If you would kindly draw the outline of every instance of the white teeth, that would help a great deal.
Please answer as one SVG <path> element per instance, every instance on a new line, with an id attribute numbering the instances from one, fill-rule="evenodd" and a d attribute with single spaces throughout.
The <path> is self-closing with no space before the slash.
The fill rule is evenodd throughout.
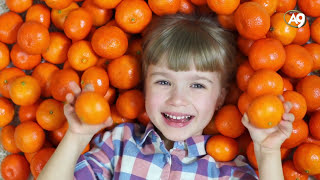
<path id="1" fill-rule="evenodd" d="M 189 119 L 192 117 L 190 116 L 175 116 L 164 113 L 165 116 L 171 118 L 172 119 L 176 119 L 178 120 L 183 119 Z"/>

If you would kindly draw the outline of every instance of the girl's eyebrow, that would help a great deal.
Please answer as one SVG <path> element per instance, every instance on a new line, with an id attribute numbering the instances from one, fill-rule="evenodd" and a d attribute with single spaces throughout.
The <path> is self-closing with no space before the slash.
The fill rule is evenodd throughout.
<path id="1" fill-rule="evenodd" d="M 208 82 L 213 84 L 213 81 L 206 77 L 197 75 L 195 75 L 190 79 L 195 80 L 204 80 Z M 158 75 L 166 77 L 171 76 L 167 73 L 163 72 L 154 72 L 149 76 L 154 76 Z"/>

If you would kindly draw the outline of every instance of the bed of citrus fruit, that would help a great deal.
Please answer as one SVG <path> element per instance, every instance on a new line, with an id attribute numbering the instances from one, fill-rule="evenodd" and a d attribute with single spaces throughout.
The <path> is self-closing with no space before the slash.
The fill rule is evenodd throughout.
<path id="1" fill-rule="evenodd" d="M 290 101 L 294 105 L 291 111 L 295 116 L 292 135 L 283 144 L 281 148 L 285 180 L 315 178 L 320 179 L 320 79 L 318 71 L 320 70 L 320 2 L 312 0 L 100 0 L 44 0 L 36 2 L 32 0 L 6 0 L 6 5 L 10 11 L 0 15 L 0 112 L 1 142 L 4 149 L 11 153 L 1 162 L 1 174 L 4 179 L 27 179 L 31 173 L 33 177 L 37 177 L 68 129 L 68 124 L 63 112 L 63 105 L 67 93 L 71 92 L 69 82 L 74 81 L 82 88 L 89 83 L 93 85 L 95 92 L 84 94 L 76 104 L 76 111 L 83 121 L 93 124 L 101 122 L 95 120 L 104 119 L 106 115 L 111 115 L 114 123 L 111 129 L 118 124 L 126 122 L 135 122 L 146 125 L 149 120 L 144 108 L 141 75 L 141 56 L 142 52 L 141 41 L 146 27 L 150 22 L 152 17 L 178 13 L 190 14 L 196 11 L 202 14 L 215 13 L 221 26 L 237 35 L 237 42 L 239 53 L 236 59 L 238 63 L 237 72 L 224 106 L 219 109 L 203 132 L 212 136 L 206 146 L 208 154 L 220 161 L 230 161 L 237 155 L 245 155 L 250 163 L 257 171 L 257 163 L 254 154 L 253 144 L 247 131 L 240 121 L 243 113 L 248 112 L 252 124 L 261 128 L 275 127 L 279 122 L 284 110 L 278 95 L 282 95 L 286 101 Z M 285 21 L 289 21 L 291 15 L 285 12 L 296 8 L 306 15 L 306 24 L 300 28 L 291 27 Z M 12 124 L 13 118 L 19 116 L 19 125 Z M 105 110 L 95 109 L 97 102 Z M 89 143 L 84 152 L 90 149 Z"/>

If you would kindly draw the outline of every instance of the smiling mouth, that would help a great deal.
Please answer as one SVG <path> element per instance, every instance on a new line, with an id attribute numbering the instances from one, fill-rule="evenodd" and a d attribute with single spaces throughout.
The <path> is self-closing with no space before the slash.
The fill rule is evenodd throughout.
<path id="1" fill-rule="evenodd" d="M 161 113 L 163 117 L 164 117 L 169 120 L 173 122 L 181 123 L 182 122 L 187 122 L 194 118 L 195 117 L 191 115 L 177 116 L 172 115 L 165 113 Z"/>

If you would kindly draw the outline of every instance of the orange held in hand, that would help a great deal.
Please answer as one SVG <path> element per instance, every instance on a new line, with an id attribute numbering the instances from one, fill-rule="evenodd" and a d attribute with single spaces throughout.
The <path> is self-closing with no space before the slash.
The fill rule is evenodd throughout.
<path id="1" fill-rule="evenodd" d="M 279 124 L 282 118 L 284 111 L 283 103 L 281 101 L 277 96 L 268 94 L 267 95 L 263 95 L 258 97 L 252 101 L 252 102 L 249 106 L 247 111 L 249 120 L 251 124 L 252 124 L 256 127 L 261 128 L 270 128 L 275 126 Z"/>
<path id="2" fill-rule="evenodd" d="M 78 96 L 78 97 L 75 104 L 75 111 L 81 121 L 88 124 L 99 124 L 105 122 L 110 115 L 110 108 L 108 103 L 101 94 L 94 92 L 85 92 Z"/>
<path id="3" fill-rule="evenodd" d="M 238 152 L 238 144 L 233 138 L 222 136 L 224 135 L 214 135 L 216 136 L 212 136 L 208 141 L 206 145 L 206 149 L 207 153 L 211 156 L 217 161 L 221 161 L 225 162 L 226 161 L 230 161 L 235 158 Z"/>

